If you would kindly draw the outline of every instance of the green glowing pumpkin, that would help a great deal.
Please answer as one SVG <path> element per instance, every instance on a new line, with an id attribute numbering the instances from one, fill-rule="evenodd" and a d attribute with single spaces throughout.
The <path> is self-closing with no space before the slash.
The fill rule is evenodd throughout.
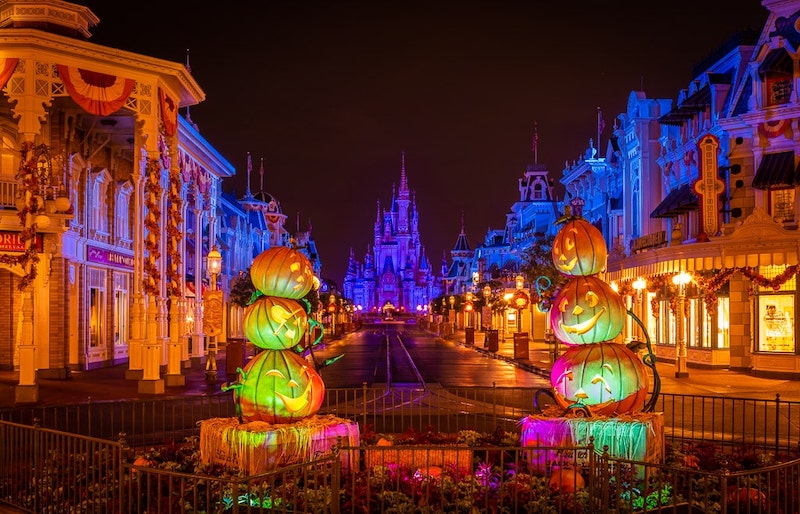
<path id="1" fill-rule="evenodd" d="M 558 271 L 567 276 L 586 276 L 598 274 L 605 268 L 608 255 L 606 244 L 601 232 L 593 225 L 584 219 L 578 218 L 569 221 L 562 227 L 554 239 L 552 247 L 552 255 L 554 264 Z"/>
<path id="2" fill-rule="evenodd" d="M 246 308 L 243 317 L 243 329 L 246 336 L 254 345 L 262 348 L 274 350 L 283 350 L 291 348 L 301 341 L 308 327 L 308 319 L 306 309 L 300 302 L 290 299 L 268 296 L 261 296 Z"/>
<path id="3" fill-rule="evenodd" d="M 612 340 L 622 331 L 626 315 L 626 311 L 622 297 L 605 282 L 594 276 L 579 277 L 571 279 L 560 289 L 555 298 L 549 314 L 553 332 L 558 339 L 568 344 L 589 344 Z"/>
<path id="4" fill-rule="evenodd" d="M 309 260 L 304 254 L 292 248 L 284 247 L 273 247 L 261 253 L 253 260 L 250 272 L 253 285 L 264 295 L 295 299 L 303 298 L 315 285 L 313 269 Z"/>
<path id="5" fill-rule="evenodd" d="M 291 351 L 265 350 L 255 356 L 243 369 L 237 385 L 229 388 L 234 390 L 234 400 L 238 404 L 240 416 L 243 422 L 262 421 L 274 424 L 289 423 L 314 415 L 322 405 L 325 389 L 322 379 L 306 360 Z"/>
<path id="6" fill-rule="evenodd" d="M 644 406 L 649 388 L 649 380 L 646 369 L 640 358 L 623 344 L 615 343 L 599 343 L 570 347 L 554 364 L 551 371 L 551 383 L 557 403 L 565 408 L 576 404 L 587 407 L 593 415 L 613 415 L 637 412 Z"/>

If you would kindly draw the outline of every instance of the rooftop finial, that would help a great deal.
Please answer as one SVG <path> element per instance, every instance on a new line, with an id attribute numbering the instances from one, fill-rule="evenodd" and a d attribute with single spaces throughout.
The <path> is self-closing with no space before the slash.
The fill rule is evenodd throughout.
<path id="1" fill-rule="evenodd" d="M 532 143 L 532 149 L 534 156 L 534 164 L 538 164 L 538 123 L 534 121 L 534 133 Z"/>
<path id="2" fill-rule="evenodd" d="M 260 177 L 260 192 L 262 193 L 266 192 L 264 190 L 264 163 L 263 156 L 260 160 L 260 171 L 259 169 Z"/>
<path id="3" fill-rule="evenodd" d="M 252 161 L 250 152 L 247 152 L 247 164 L 246 162 L 247 170 L 247 184 L 246 197 L 251 197 L 251 188 L 250 188 L 252 168 Z"/>

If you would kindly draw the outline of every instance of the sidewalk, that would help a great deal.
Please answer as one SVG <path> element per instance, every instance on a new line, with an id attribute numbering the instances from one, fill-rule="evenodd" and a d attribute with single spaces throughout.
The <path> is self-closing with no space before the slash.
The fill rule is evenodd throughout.
<path id="1" fill-rule="evenodd" d="M 185 378 L 185 386 L 166 387 L 164 395 L 138 394 L 138 381 L 124 378 L 128 365 L 124 365 L 72 373 L 70 379 L 38 379 L 40 401 L 36 405 L 68 405 L 90 401 L 103 402 L 125 399 L 136 399 L 149 400 L 155 397 L 174 397 L 200 395 L 233 394 L 221 391 L 221 384 L 236 377 L 226 377 L 226 352 L 221 350 L 217 359 L 218 377 L 216 382 L 207 383 L 204 366 L 200 363 L 181 371 Z M 709 396 L 717 396 L 774 400 L 777 393 L 784 401 L 800 401 L 800 381 L 759 378 L 744 373 L 722 370 L 689 368 L 689 377 L 676 379 L 674 365 L 657 361 L 656 368 L 661 381 L 661 393 Z M 476 332 L 474 345 L 465 345 L 465 330 L 457 330 L 454 336 L 446 337 L 455 344 L 468 348 L 492 358 L 501 359 L 526 371 L 549 380 L 552 358 L 551 353 L 545 343 L 529 342 L 529 359 L 514 359 L 514 340 L 499 340 L 498 352 L 489 352 L 484 346 L 484 333 Z M 18 371 L 0 371 L 0 408 L 15 407 L 15 387 L 18 382 Z"/>
<path id="2" fill-rule="evenodd" d="M 662 393 L 763 399 L 774 400 L 779 393 L 780 399 L 786 401 L 800 401 L 800 381 L 761 378 L 744 373 L 720 369 L 710 369 L 688 368 L 689 376 L 684 378 L 675 378 L 675 366 L 671 363 L 656 361 L 656 370 L 660 379 Z M 536 342 L 529 342 L 529 359 L 514 359 L 514 343 L 512 339 L 499 340 L 498 352 L 490 352 L 484 345 L 485 333 L 475 331 L 475 345 L 465 345 L 465 330 L 456 330 L 454 335 L 448 337 L 465 346 L 471 346 L 474 350 L 512 363 L 531 372 L 549 378 L 553 360 L 551 349 L 546 343 Z"/>

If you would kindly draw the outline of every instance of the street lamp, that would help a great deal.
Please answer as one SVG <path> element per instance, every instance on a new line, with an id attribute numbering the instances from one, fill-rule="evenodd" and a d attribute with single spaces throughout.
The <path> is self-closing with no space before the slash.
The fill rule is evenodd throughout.
<path id="1" fill-rule="evenodd" d="M 681 378 L 688 377 L 687 362 L 687 352 L 684 315 L 685 305 L 686 286 L 691 280 L 691 276 L 684 271 L 672 277 L 673 282 L 677 287 L 677 297 L 676 328 L 677 335 L 676 344 L 676 363 L 675 378 Z"/>
<path id="2" fill-rule="evenodd" d="M 210 278 L 210 288 L 204 295 L 204 315 L 203 326 L 208 337 L 207 356 L 205 370 L 207 382 L 216 382 L 217 378 L 216 345 L 216 338 L 222 331 L 222 291 L 217 291 L 217 276 L 221 273 L 222 257 L 216 245 L 214 245 L 207 255 L 207 272 Z"/>
<path id="3" fill-rule="evenodd" d="M 450 312 L 449 310 L 450 315 L 452 318 L 453 328 L 455 332 L 456 322 L 456 317 L 454 308 L 455 302 L 455 297 L 451 294 L 448 299 L 450 307 Z"/>
<path id="4" fill-rule="evenodd" d="M 482 319 L 488 315 L 488 319 L 489 323 L 487 324 L 485 319 L 483 322 L 483 326 L 487 329 L 491 329 L 493 324 L 492 320 L 490 300 L 492 292 L 491 288 L 487 283 L 482 290 L 485 302 L 484 308 L 482 312 Z"/>

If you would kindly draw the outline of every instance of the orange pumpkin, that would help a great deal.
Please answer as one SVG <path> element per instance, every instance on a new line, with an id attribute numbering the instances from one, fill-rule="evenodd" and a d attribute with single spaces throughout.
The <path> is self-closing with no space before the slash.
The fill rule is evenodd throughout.
<path id="1" fill-rule="evenodd" d="M 587 407 L 593 415 L 610 415 L 632 413 L 641 410 L 645 403 L 649 387 L 649 380 L 645 366 L 635 353 L 622 344 L 616 343 L 600 343 L 570 347 L 553 365 L 551 372 L 551 381 L 556 402 L 565 409 L 576 404 Z"/>
<path id="2" fill-rule="evenodd" d="M 250 272 L 253 285 L 264 295 L 295 299 L 303 298 L 315 285 L 312 265 L 305 255 L 294 249 L 286 247 L 273 247 L 261 253 L 253 260 Z"/>
<path id="3" fill-rule="evenodd" d="M 626 311 L 622 297 L 605 282 L 594 276 L 572 278 L 560 289 L 555 298 L 549 314 L 552 329 L 555 336 L 564 343 L 577 345 L 603 342 L 615 338 L 623 329 Z"/>
<path id="4" fill-rule="evenodd" d="M 302 304 L 296 300 L 267 296 L 261 296 L 246 308 L 243 317 L 243 329 L 247 338 L 257 347 L 274 350 L 283 350 L 292 348 L 301 340 L 308 327 L 308 319 L 306 310 Z"/>
<path id="5" fill-rule="evenodd" d="M 314 415 L 321 407 L 324 397 L 325 388 L 321 377 L 303 358 L 291 351 L 264 350 L 251 359 L 242 371 L 238 385 L 234 388 L 234 400 L 238 405 L 241 418 L 243 422 L 263 421 L 275 424 L 292 422 Z"/>
<path id="6" fill-rule="evenodd" d="M 549 482 L 549 487 L 551 491 L 562 494 L 571 494 L 581 490 L 585 487 L 585 481 L 581 474 L 573 469 L 569 468 L 554 468 L 554 469 Z"/>
<path id="7" fill-rule="evenodd" d="M 569 221 L 563 226 L 554 239 L 552 250 L 553 262 L 558 271 L 567 276 L 586 276 L 598 274 L 605 268 L 608 255 L 606 243 L 600 231 L 594 226 L 583 218 L 577 218 Z"/>

